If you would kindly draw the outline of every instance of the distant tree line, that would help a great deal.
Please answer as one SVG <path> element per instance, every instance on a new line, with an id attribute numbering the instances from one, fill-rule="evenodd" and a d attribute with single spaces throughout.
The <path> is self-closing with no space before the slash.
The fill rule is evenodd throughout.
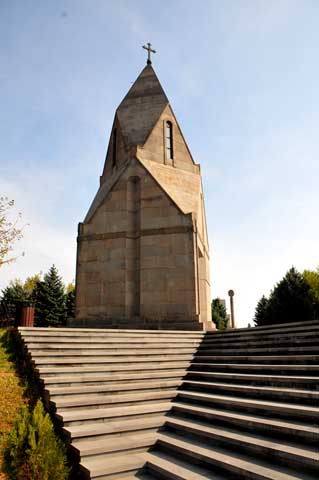
<path id="1" fill-rule="evenodd" d="M 293 266 L 281 280 L 276 284 L 268 297 L 263 295 L 256 306 L 254 320 L 255 326 L 260 326 L 269 325 L 277 323 L 285 323 L 310 320 L 315 319 L 319 319 L 319 267 L 314 271 L 306 270 L 302 273 L 298 272 Z"/>
<path id="2" fill-rule="evenodd" d="M 73 282 L 65 286 L 54 264 L 42 278 L 42 274 L 36 274 L 32 277 L 28 277 L 24 283 L 19 280 L 11 281 L 7 287 L 2 290 L 0 301 L 2 315 L 5 313 L 8 318 L 15 318 L 18 310 L 22 306 L 35 306 L 35 325 L 44 327 L 49 326 L 61 326 L 66 325 L 67 319 L 75 316 L 75 288 Z"/>

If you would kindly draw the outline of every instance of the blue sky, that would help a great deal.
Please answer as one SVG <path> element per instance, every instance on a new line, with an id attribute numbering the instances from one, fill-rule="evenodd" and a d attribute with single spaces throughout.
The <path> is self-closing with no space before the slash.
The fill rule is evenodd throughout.
<path id="1" fill-rule="evenodd" d="M 318 0 L 161 0 L 119 0 L 115 2 L 107 0 L 0 0 L 0 193 L 15 199 L 17 209 L 29 225 L 15 252 L 25 251 L 26 256 L 0 270 L 0 289 L 11 279 L 25 277 L 39 271 L 46 271 L 55 262 L 66 283 L 74 279 L 77 223 L 83 219 L 97 189 L 115 109 L 145 64 L 145 53 L 140 46 L 150 40 L 157 51 L 153 65 L 169 98 L 195 160 L 202 166 L 211 251 L 212 296 L 225 298 L 230 287 L 235 290 L 235 307 L 238 324 L 244 326 L 251 321 L 258 298 L 269 291 L 291 266 L 314 269 L 319 263 L 319 134 L 319 95 L 318 30 L 319 4 Z"/>

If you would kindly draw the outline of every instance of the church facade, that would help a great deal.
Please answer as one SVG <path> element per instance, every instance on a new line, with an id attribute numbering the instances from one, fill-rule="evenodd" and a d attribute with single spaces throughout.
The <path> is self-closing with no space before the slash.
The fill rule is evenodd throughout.
<path id="1" fill-rule="evenodd" d="M 167 97 L 150 62 L 148 62 L 116 111 L 99 188 L 83 223 L 79 224 L 78 234 L 76 284 L 76 318 L 72 326 L 123 328 L 154 328 L 196 330 L 214 328 L 211 319 L 209 265 L 209 251 L 200 166 L 194 162 Z"/>

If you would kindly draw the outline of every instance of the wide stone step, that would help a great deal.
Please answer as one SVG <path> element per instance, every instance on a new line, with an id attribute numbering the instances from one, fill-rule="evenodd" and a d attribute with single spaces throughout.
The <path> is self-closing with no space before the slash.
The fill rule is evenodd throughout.
<path id="1" fill-rule="evenodd" d="M 95 349 L 112 348 L 116 347 L 121 349 L 140 348 L 160 348 L 164 346 L 166 348 L 188 348 L 197 347 L 201 342 L 200 340 L 186 339 L 181 339 L 173 340 L 167 339 L 163 340 L 159 338 L 151 339 L 148 341 L 136 339 L 124 339 L 120 338 L 116 339 L 102 341 L 98 340 L 89 342 L 89 341 L 78 340 L 72 341 L 74 340 L 52 342 L 51 340 L 46 342 L 25 342 L 29 349 L 56 349 L 60 350 L 61 348 L 66 349 Z"/>
<path id="2" fill-rule="evenodd" d="M 30 349 L 29 350 L 33 358 L 43 357 L 52 357 L 57 358 L 62 356 L 67 359 L 69 357 L 75 358 L 78 357 L 86 357 L 90 356 L 99 357 L 115 356 L 150 355 L 170 355 L 181 355 L 186 354 L 193 355 L 197 349 L 191 348 L 178 348 L 178 352 L 176 348 L 165 348 L 164 353 L 162 348 L 134 348 L 120 349 L 115 346 L 111 348 L 93 349 L 82 350 L 80 349 L 48 349 L 46 350 Z"/>
<path id="3" fill-rule="evenodd" d="M 135 473 L 131 474 L 119 475 L 121 476 L 116 478 L 118 479 L 125 480 L 138 480 L 136 479 L 143 480 L 154 480 L 154 476 L 153 476 L 142 469 Z M 157 475 L 156 480 L 158 480 L 159 477 Z"/>
<path id="4" fill-rule="evenodd" d="M 124 393 L 120 395 L 111 394 L 99 395 L 95 394 L 79 395 L 71 395 L 64 398 L 54 397 L 50 400 L 50 404 L 57 410 L 64 410 L 68 409 L 73 410 L 86 408 L 89 409 L 97 409 L 109 407 L 129 406 L 129 405 L 153 403 L 166 400 L 167 401 L 172 400 L 176 395 L 176 391 L 174 388 L 170 389 L 169 388 L 161 391 L 149 391 L 141 393 Z"/>
<path id="5" fill-rule="evenodd" d="M 104 364 L 77 366 L 68 365 L 48 366 L 38 366 L 36 369 L 41 376 L 54 376 L 62 374 L 69 374 L 73 376 L 77 374 L 81 375 L 85 373 L 94 373 L 98 374 L 102 373 L 108 374 L 112 372 L 121 372 L 121 375 L 125 373 L 136 372 L 152 372 L 156 371 L 163 372 L 168 372 L 180 369 L 185 369 L 191 364 L 190 361 L 164 361 L 158 362 L 149 361 L 146 363 L 140 362 L 136 364 L 127 363 L 121 364 L 117 363 L 113 364 L 108 363 Z"/>
<path id="6" fill-rule="evenodd" d="M 45 327 L 19 327 L 18 329 L 23 337 L 30 336 L 60 336 L 76 338 L 77 337 L 95 337 L 99 338 L 113 336 L 123 337 L 134 337 L 141 338 L 145 337 L 149 338 L 154 337 L 167 338 L 172 338 L 177 337 L 181 338 L 185 337 L 202 338 L 205 334 L 202 332 L 196 332 L 188 330 L 166 330 L 162 329 L 158 330 L 126 329 L 95 329 L 67 328 L 69 327 L 61 328 L 55 328 L 49 329 Z"/>
<path id="7" fill-rule="evenodd" d="M 319 335 L 314 335 L 314 334 L 308 338 L 287 338 L 289 339 L 272 338 L 268 340 L 264 340 L 263 338 L 256 340 L 243 340 L 235 342 L 227 342 L 226 340 L 217 342 L 207 341 L 202 341 L 200 344 L 199 351 L 206 350 L 214 351 L 216 349 L 232 349 L 236 348 L 240 349 L 247 348 L 266 348 L 270 346 L 273 346 L 277 348 L 282 347 L 280 348 L 288 347 L 292 348 L 297 347 L 318 345 L 319 341 Z"/>
<path id="8" fill-rule="evenodd" d="M 259 458 L 253 457 L 229 450 L 216 445 L 209 446 L 202 442 L 195 442 L 190 439 L 184 440 L 175 435 L 166 433 L 159 436 L 157 443 L 158 448 L 162 451 L 177 454 L 185 460 L 192 462 L 199 463 L 203 466 L 221 469 L 233 478 L 256 480 L 317 480 L 317 473 L 308 473 L 301 471 L 292 470 L 279 465 L 274 465 L 272 461 L 268 462 L 264 461 Z"/>
<path id="9" fill-rule="evenodd" d="M 166 371 L 168 370 L 160 371 L 154 371 L 142 373 L 117 373 L 119 372 L 97 374 L 96 372 L 83 374 L 80 373 L 71 375 L 58 374 L 51 376 L 42 375 L 42 379 L 46 387 L 52 391 L 53 387 L 66 386 L 77 386 L 81 385 L 83 390 L 83 386 L 94 385 L 110 385 L 115 382 L 119 384 L 129 384 L 138 380 L 150 380 L 181 379 L 185 374 L 185 370 L 177 369 L 176 370 Z"/>
<path id="10" fill-rule="evenodd" d="M 162 415 L 155 415 L 157 416 L 147 417 L 141 416 L 132 420 L 121 420 L 121 419 L 105 422 L 107 423 L 100 423 L 77 425 L 73 425 L 63 428 L 63 434 L 68 443 L 76 441 L 79 446 L 82 440 L 86 442 L 90 439 L 95 440 L 112 437 L 122 436 L 136 432 L 147 432 L 156 430 L 164 424 L 166 417 Z"/>
<path id="11" fill-rule="evenodd" d="M 284 437 L 284 438 L 309 444 L 317 445 L 319 432 L 318 427 L 313 425 L 313 423 L 298 422 L 291 420 L 275 419 L 259 415 L 255 415 L 247 413 L 240 413 L 229 410 L 224 410 L 222 408 L 212 408 L 191 404 L 174 402 L 169 415 L 175 417 L 185 417 L 205 421 L 209 424 L 231 426 L 247 431 L 251 431 L 257 433 L 262 433 L 269 437 L 274 435 L 278 438 Z"/>
<path id="12" fill-rule="evenodd" d="M 200 393 L 196 392 L 179 390 L 175 401 L 180 402 L 180 401 L 200 404 L 201 405 L 220 407 L 230 410 L 243 411 L 251 413 L 255 413 L 264 415 L 268 417 L 279 417 L 283 419 L 297 419 L 306 420 L 312 422 L 314 418 L 317 418 L 318 413 L 318 409 L 312 406 L 308 406 L 301 404 L 289 403 L 284 401 L 269 401 L 236 396 L 236 397 L 218 394 L 208 393 Z"/>
<path id="13" fill-rule="evenodd" d="M 191 464 L 186 462 L 179 458 L 160 451 L 153 451 L 145 454 L 146 465 L 145 466 L 145 474 L 149 473 L 156 475 L 155 479 L 182 480 L 225 480 L 224 476 L 218 474 L 203 468 L 196 464 Z M 126 480 L 126 478 L 122 480 Z"/>
<path id="14" fill-rule="evenodd" d="M 318 365 L 319 363 L 319 355 L 311 354 L 304 355 L 300 354 L 288 355 L 285 354 L 281 355 L 250 355 L 244 354 L 232 355 L 233 354 L 226 355 L 222 355 L 214 353 L 213 355 L 198 355 L 193 359 L 194 364 L 201 363 L 241 363 L 239 364 L 248 363 L 270 364 L 272 363 L 276 365 L 285 364 L 291 364 L 298 365 L 296 364 L 311 365 L 311 364 Z"/>
<path id="15" fill-rule="evenodd" d="M 261 397 L 264 399 L 278 399 L 293 402 L 305 403 L 315 405 L 319 405 L 319 393 L 312 390 L 310 390 L 277 387 L 270 387 L 246 385 L 242 385 L 222 383 L 218 383 L 188 380 L 184 380 L 182 390 L 191 390 L 207 392 L 219 392 L 230 395 L 240 395 L 240 396 L 256 398 Z"/>
<path id="16" fill-rule="evenodd" d="M 258 327 L 234 329 L 230 329 L 219 331 L 218 330 L 214 331 L 206 332 L 206 338 L 215 338 L 225 336 L 229 337 L 245 335 L 260 335 L 258 334 L 264 335 L 268 333 L 273 333 L 279 336 L 281 333 L 298 332 L 312 331 L 318 327 L 319 327 L 319 320 L 312 320 L 310 321 L 302 322 L 282 323 L 274 324 L 266 326 Z"/>
<path id="17" fill-rule="evenodd" d="M 109 424 L 112 422 L 117 422 L 119 419 L 124 420 L 130 420 L 144 418 L 149 418 L 153 416 L 163 415 L 165 413 L 170 409 L 172 403 L 165 401 L 167 402 L 158 402 L 141 405 L 123 406 L 111 408 L 103 408 L 89 409 L 85 408 L 72 410 L 65 410 L 59 409 L 59 411 L 55 413 L 55 416 L 60 423 L 64 423 L 64 428 L 69 428 L 69 426 L 79 426 L 106 422 Z"/>
<path id="18" fill-rule="evenodd" d="M 37 336 L 35 337 L 22 337 L 23 341 L 26 346 L 31 345 L 37 347 L 37 345 L 42 345 L 45 349 L 47 345 L 67 346 L 72 344 L 76 348 L 81 345 L 85 344 L 89 348 L 96 344 L 102 347 L 105 346 L 121 344 L 126 345 L 143 345 L 151 347 L 158 345 L 167 345 L 171 344 L 173 345 L 198 346 L 203 339 L 185 338 L 167 338 L 161 339 L 161 337 L 157 337 L 149 339 L 145 338 L 140 339 L 136 338 L 123 337 L 119 338 L 105 338 L 101 337 L 91 338 L 83 337 L 73 338 L 69 336 L 53 337 L 48 336 L 44 337 Z"/>
<path id="19" fill-rule="evenodd" d="M 224 348 L 215 347 L 214 349 L 207 349 L 200 347 L 197 352 L 197 356 L 199 359 L 204 356 L 208 353 L 214 353 L 214 355 L 243 355 L 252 354 L 250 355 L 259 354 L 269 355 L 276 354 L 292 355 L 305 354 L 303 353 L 316 355 L 318 353 L 318 349 L 317 345 L 313 346 L 303 346 L 301 347 L 292 345 L 280 347 L 267 347 L 263 348 L 253 347 L 249 347 L 245 348 L 244 344 L 240 348 L 236 349 L 232 347 Z"/>
<path id="20" fill-rule="evenodd" d="M 319 323 L 318 326 L 309 330 L 304 331 L 304 329 L 296 331 L 291 331 L 278 335 L 272 332 L 262 332 L 252 335 L 250 334 L 238 333 L 242 331 L 240 329 L 237 334 L 229 335 L 225 336 L 221 335 L 210 335 L 208 332 L 205 336 L 201 341 L 203 345 L 213 345 L 227 342 L 228 345 L 233 345 L 234 343 L 238 343 L 266 341 L 291 341 L 293 344 L 295 340 L 299 341 L 299 339 L 311 339 L 315 336 L 318 340 L 319 332 Z"/>
<path id="21" fill-rule="evenodd" d="M 238 431 L 233 428 L 222 426 L 216 426 L 208 425 L 203 422 L 196 420 L 191 421 L 186 419 L 168 418 L 165 424 L 165 432 L 172 432 L 183 438 L 187 437 L 201 441 L 213 446 L 218 445 L 229 448 L 236 451 L 241 451 L 246 454 L 251 453 L 253 457 L 259 456 L 273 458 L 275 462 L 292 465 L 298 469 L 305 469 L 318 470 L 318 449 L 310 446 L 302 447 L 292 443 L 291 442 L 265 439 L 260 435 L 249 432 Z"/>
<path id="22" fill-rule="evenodd" d="M 84 474 L 86 479 L 97 480 L 112 480 L 116 478 L 120 478 L 119 474 L 125 475 L 137 471 L 145 465 L 145 459 L 142 453 L 129 455 L 125 454 L 124 455 L 116 456 L 107 462 L 103 457 L 99 458 L 87 458 L 82 461 L 80 465 L 81 469 Z"/>
<path id="23" fill-rule="evenodd" d="M 232 363 L 205 363 L 198 362 L 190 364 L 189 372 L 197 371 L 218 372 L 241 372 L 250 373 L 261 372 L 265 374 L 277 374 L 284 375 L 297 374 L 309 376 L 312 375 L 319 376 L 319 365 L 286 364 L 258 364 L 240 363 L 236 364 Z"/>
<path id="24" fill-rule="evenodd" d="M 163 362 L 174 361 L 178 362 L 185 361 L 191 361 L 193 356 L 188 354 L 180 355 L 177 351 L 175 355 L 166 355 L 163 352 L 158 355 L 137 355 L 133 356 L 129 355 L 119 355 L 113 354 L 113 355 L 97 357 L 93 356 L 89 357 L 88 356 L 68 357 L 69 356 L 61 357 L 54 357 L 50 356 L 46 357 L 31 357 L 36 366 L 45 365 L 72 365 L 87 366 L 88 364 L 92 364 L 96 365 L 103 364 L 128 363 L 139 362 L 143 363 L 148 361 L 153 362 Z"/>
<path id="25" fill-rule="evenodd" d="M 65 345 L 74 345 L 85 344 L 89 346 L 93 344 L 103 345 L 114 344 L 150 345 L 154 345 L 158 344 L 163 345 L 170 344 L 176 344 L 196 345 L 203 341 L 203 334 L 199 337 L 187 336 L 182 335 L 178 336 L 148 336 L 128 336 L 124 334 L 120 334 L 116 335 L 104 335 L 91 337 L 81 336 L 61 336 L 55 337 L 51 335 L 47 335 L 23 336 L 24 340 L 27 344 L 58 345 L 62 344 Z M 34 342 L 30 339 L 34 338 Z"/>
<path id="26" fill-rule="evenodd" d="M 182 379 L 174 380 L 167 380 L 161 381 L 153 381 L 151 380 L 144 382 L 118 383 L 108 383 L 104 385 L 99 384 L 97 385 L 86 385 L 83 389 L 83 385 L 72 387 L 50 387 L 50 389 L 45 391 L 53 401 L 66 396 L 69 398 L 80 398 L 80 396 L 87 396 L 92 393 L 99 395 L 99 394 L 104 396 L 105 393 L 111 393 L 115 395 L 133 391 L 148 391 L 177 388 L 182 383 Z"/>
<path id="27" fill-rule="evenodd" d="M 194 380 L 201 381 L 201 380 L 214 382 L 233 383 L 244 385 L 282 386 L 292 386 L 295 388 L 319 389 L 319 377 L 314 376 L 274 375 L 249 374 L 243 373 L 212 372 L 198 371 L 188 371 L 186 378 L 188 380 Z"/>
<path id="28" fill-rule="evenodd" d="M 155 443 L 156 437 L 155 433 L 148 433 L 140 432 L 142 433 L 133 432 L 135 433 L 123 437 L 121 436 L 111 438 L 100 438 L 96 440 L 92 439 L 84 440 L 80 442 L 74 441 L 71 446 L 73 451 L 82 463 L 86 458 L 93 457 L 97 458 L 103 454 L 106 463 L 111 460 L 108 457 L 115 454 L 127 452 L 130 455 L 138 450 L 139 451 L 144 451 Z"/>

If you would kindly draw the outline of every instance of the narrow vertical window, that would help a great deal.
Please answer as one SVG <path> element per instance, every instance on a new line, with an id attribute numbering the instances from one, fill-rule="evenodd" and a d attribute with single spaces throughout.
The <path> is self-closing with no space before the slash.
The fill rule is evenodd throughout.
<path id="1" fill-rule="evenodd" d="M 117 158 L 117 130 L 115 129 L 113 130 L 112 141 L 112 167 L 114 167 L 116 166 Z"/>
<path id="2" fill-rule="evenodd" d="M 166 158 L 172 160 L 173 158 L 173 126 L 171 122 L 169 121 L 167 121 L 165 127 L 165 131 L 166 151 Z"/>

